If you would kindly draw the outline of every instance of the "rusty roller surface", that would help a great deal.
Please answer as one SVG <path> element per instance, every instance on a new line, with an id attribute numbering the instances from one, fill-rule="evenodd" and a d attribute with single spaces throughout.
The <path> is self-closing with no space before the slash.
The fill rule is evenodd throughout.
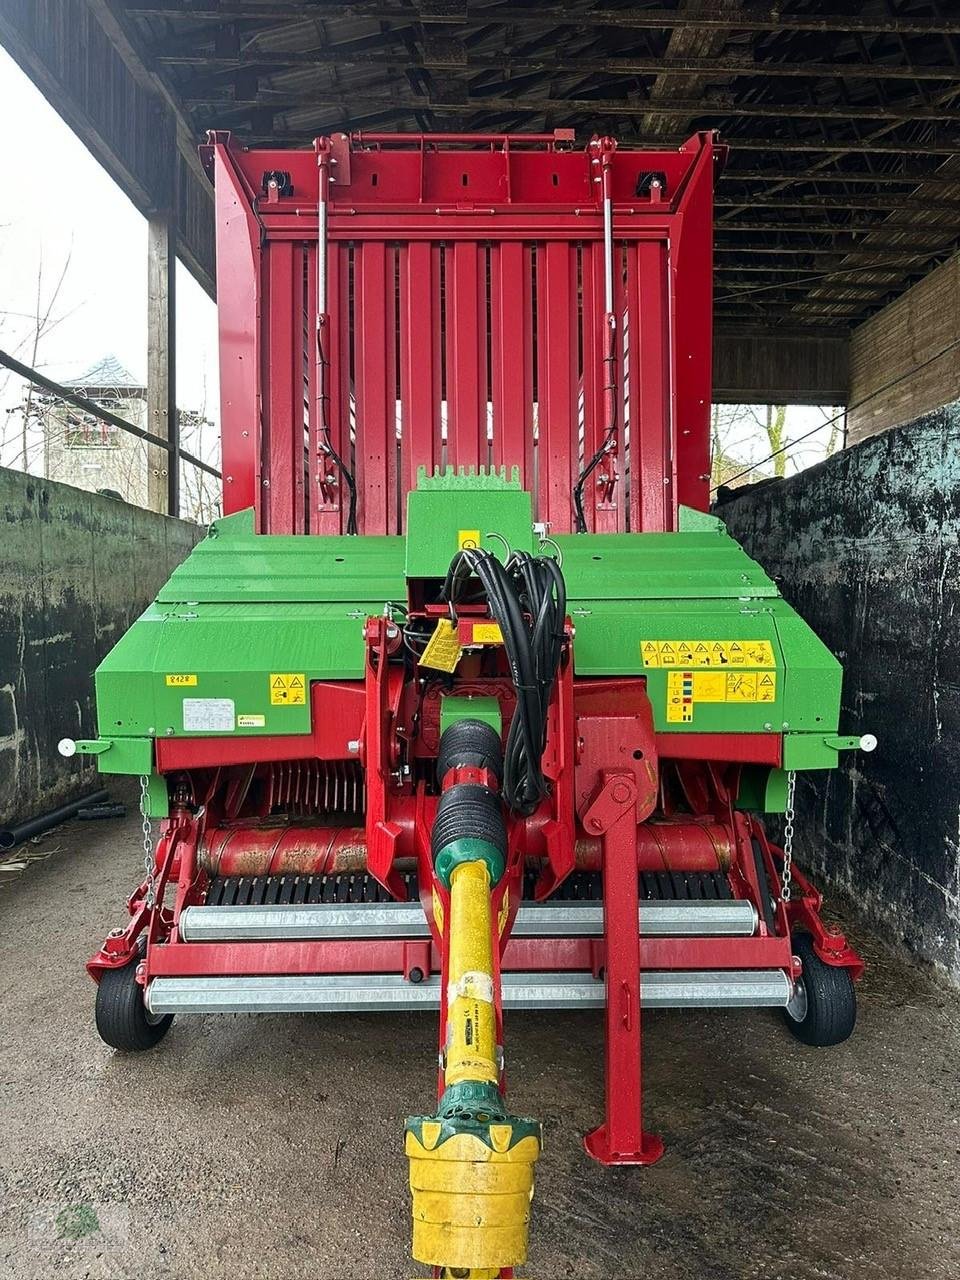
<path id="1" fill-rule="evenodd" d="M 319 875 L 366 871 L 367 861 L 366 833 L 362 827 L 261 827 L 211 828 L 205 835 L 200 852 L 200 866 L 210 874 L 222 876 Z M 637 830 L 637 871 L 707 872 L 728 870 L 732 853 L 730 837 L 721 824 L 675 823 L 646 823 Z M 582 835 L 576 841 L 576 869 L 597 872 L 600 868 L 600 840 Z"/>
<path id="2" fill-rule="evenodd" d="M 217 876 L 262 876 L 284 874 L 320 875 L 364 871 L 367 864 L 365 833 L 363 827 L 315 828 L 291 827 L 247 827 L 225 828 L 208 829 L 200 849 L 200 866 L 210 874 Z"/>

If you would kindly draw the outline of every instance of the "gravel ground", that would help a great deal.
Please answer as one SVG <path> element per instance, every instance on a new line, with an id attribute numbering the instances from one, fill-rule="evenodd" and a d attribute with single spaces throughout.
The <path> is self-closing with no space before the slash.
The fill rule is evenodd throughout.
<path id="1" fill-rule="evenodd" d="M 28 864 L 0 872 L 0 1263 L 3 1280 L 262 1277 L 266 1280 L 410 1280 L 402 1118 L 430 1106 L 436 1028 L 428 1015 L 181 1018 L 154 1052 L 125 1058 L 104 1047 L 93 1028 L 93 987 L 82 966 L 109 927 L 121 922 L 138 863 L 136 822 L 66 825 L 27 849 Z M 665 1139 L 668 1154 L 650 1170 L 601 1169 L 582 1153 L 580 1135 L 598 1121 L 602 1104 L 602 1027 L 599 1013 L 511 1015 L 506 1030 L 513 1106 L 543 1119 L 546 1145 L 539 1167 L 528 1276 L 615 1280 L 955 1280 L 960 1274 L 960 995 L 853 927 L 868 962 L 855 1038 L 833 1051 L 805 1050 L 769 1012 L 652 1013 L 645 1019 L 646 1125 Z"/>

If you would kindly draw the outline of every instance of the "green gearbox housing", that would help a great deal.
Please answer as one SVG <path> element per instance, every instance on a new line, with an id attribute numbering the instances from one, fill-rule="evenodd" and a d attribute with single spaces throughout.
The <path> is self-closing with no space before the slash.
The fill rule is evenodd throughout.
<path id="1" fill-rule="evenodd" d="M 407 580 L 442 578 L 459 547 L 476 543 L 505 560 L 509 549 L 541 550 L 561 557 L 574 633 L 574 673 L 580 677 L 645 676 L 658 733 L 782 734 L 784 770 L 834 768 L 840 751 L 858 741 L 837 736 L 842 668 L 812 630 L 782 598 L 774 583 L 712 516 L 681 507 L 677 533 L 559 535 L 542 543 L 533 524 L 531 501 L 515 474 L 447 472 L 421 476 L 408 497 L 405 536 L 260 535 L 250 510 L 219 519 L 97 669 L 96 686 L 100 738 L 77 748 L 97 755 L 101 773 L 151 774 L 155 738 L 305 734 L 311 730 L 310 684 L 330 680 L 362 680 L 364 673 L 364 620 L 407 598 Z M 783 809 L 782 771 L 746 770 L 741 800 L 750 807 L 770 811 Z"/>

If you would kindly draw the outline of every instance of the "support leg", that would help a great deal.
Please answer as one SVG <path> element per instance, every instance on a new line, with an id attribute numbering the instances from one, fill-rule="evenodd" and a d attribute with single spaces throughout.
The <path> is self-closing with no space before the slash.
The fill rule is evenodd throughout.
<path id="1" fill-rule="evenodd" d="M 585 1150 L 600 1163 L 646 1165 L 659 1159 L 664 1149 L 661 1139 L 642 1131 L 639 901 L 636 859 L 636 782 L 631 774 L 604 773 L 602 788 L 583 818 L 587 830 L 602 836 L 603 852 L 606 1009 L 606 1122 L 584 1137 Z"/>

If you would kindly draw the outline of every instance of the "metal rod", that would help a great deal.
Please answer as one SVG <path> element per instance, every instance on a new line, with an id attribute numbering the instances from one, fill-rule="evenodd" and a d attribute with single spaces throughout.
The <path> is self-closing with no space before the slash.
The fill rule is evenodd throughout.
<path id="1" fill-rule="evenodd" d="M 259 1012 L 268 1013 L 337 1011 L 386 1012 L 412 1007 L 438 1009 L 440 1001 L 440 978 L 434 975 L 417 984 L 395 974 L 348 975 L 157 977 L 146 987 L 145 1004 L 150 1014 Z M 763 970 L 647 971 L 641 975 L 641 1002 L 644 1008 L 784 1007 L 793 995 L 793 982 L 782 969 Z M 553 1009 L 602 1008 L 605 1002 L 604 983 L 587 972 L 517 973 L 502 975 L 503 1009 Z"/>
<path id="2" fill-rule="evenodd" d="M 100 803 L 109 799 L 109 792 L 105 789 L 100 789 L 14 827 L 0 829 L 0 850 L 9 850 L 31 838 L 75 816 L 79 809 L 91 804 Z"/>
<path id="3" fill-rule="evenodd" d="M 0 349 L 0 364 L 37 386 L 56 395 L 95 417 L 169 452 L 173 452 L 176 446 L 169 441 L 133 424 L 103 408 L 93 401 L 76 393 L 17 360 L 4 350 Z M 179 458 L 219 479 L 222 475 L 220 471 L 185 450 L 179 449 Z"/>
<path id="4" fill-rule="evenodd" d="M 245 906 L 189 906 L 180 915 L 180 937 L 185 942 L 352 939 L 371 938 L 429 939 L 429 928 L 419 902 L 405 903 L 324 904 Z M 757 928 L 757 909 L 745 899 L 709 901 L 643 901 L 639 908 L 640 932 L 647 936 L 668 937 L 753 936 Z M 521 904 L 510 936 L 515 937 L 599 937 L 603 934 L 602 902 L 596 902 Z"/>
<path id="5" fill-rule="evenodd" d="M 317 281 L 317 314 L 316 321 L 318 330 L 323 323 L 327 310 L 327 259 L 328 237 L 328 209 L 329 153 L 322 149 L 318 155 L 319 177 L 318 218 Z"/>
<path id="6" fill-rule="evenodd" d="M 613 279 L 613 253 L 612 200 L 609 193 L 605 193 L 603 203 L 604 237 L 604 252 L 605 258 L 604 267 L 605 313 L 612 317 L 614 308 Z"/>

